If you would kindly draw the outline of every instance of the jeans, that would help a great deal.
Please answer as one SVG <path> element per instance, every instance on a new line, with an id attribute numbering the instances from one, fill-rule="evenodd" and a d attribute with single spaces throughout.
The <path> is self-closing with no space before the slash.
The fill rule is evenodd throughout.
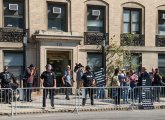
<path id="1" fill-rule="evenodd" d="M 65 90 L 66 99 L 69 99 L 69 95 L 71 92 L 71 88 L 67 88 L 72 86 L 68 83 L 66 81 L 65 83 L 65 87 L 67 87 Z"/>
<path id="2" fill-rule="evenodd" d="M 27 92 L 27 101 L 30 101 L 31 99 L 31 95 L 32 91 L 31 87 L 32 89 L 33 85 L 32 83 L 27 83 L 27 89 L 28 87 Z"/>
<path id="3" fill-rule="evenodd" d="M 51 106 L 54 107 L 54 89 L 48 89 L 44 88 L 43 91 L 43 107 L 46 107 L 46 99 L 49 91 L 49 94 L 51 102 Z"/>
<path id="4" fill-rule="evenodd" d="M 130 88 L 123 88 L 123 100 L 124 102 L 128 102 L 129 89 Z"/>
<path id="5" fill-rule="evenodd" d="M 104 92 L 105 94 L 104 89 L 105 88 L 103 88 L 99 87 L 101 88 L 97 88 L 97 99 L 103 99 L 104 97 Z"/>
<path id="6" fill-rule="evenodd" d="M 153 91 L 154 101 L 159 102 L 160 102 L 160 98 L 161 88 L 159 86 L 155 86 L 154 88 L 153 86 Z"/>

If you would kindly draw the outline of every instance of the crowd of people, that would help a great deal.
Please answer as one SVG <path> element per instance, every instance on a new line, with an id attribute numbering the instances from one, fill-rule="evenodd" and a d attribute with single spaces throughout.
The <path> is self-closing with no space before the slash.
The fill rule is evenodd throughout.
<path id="1" fill-rule="evenodd" d="M 128 98 L 130 97 L 130 94 L 133 94 L 131 99 L 137 99 L 137 95 L 139 98 L 139 102 L 141 102 L 141 92 L 142 91 L 138 90 L 133 91 L 134 88 L 141 86 L 156 86 L 153 90 L 154 101 L 160 102 L 160 93 L 161 89 L 157 86 L 165 85 L 165 84 L 162 80 L 162 77 L 160 73 L 158 68 L 154 69 L 153 67 L 152 72 L 147 72 L 145 67 L 142 67 L 140 73 L 141 74 L 136 73 L 132 70 L 127 70 L 116 68 L 113 75 L 110 80 L 111 81 L 110 85 L 112 88 L 110 92 L 111 96 L 114 100 L 116 105 L 120 104 L 122 98 L 124 102 L 128 102 Z M 76 73 L 77 91 L 76 95 L 82 95 L 82 106 L 85 106 L 87 97 L 87 94 L 89 94 L 91 102 L 91 105 L 94 105 L 94 92 L 95 94 L 93 87 L 99 87 L 97 91 L 97 98 L 103 98 L 104 96 L 104 88 L 99 89 L 101 88 L 100 87 L 106 87 L 106 79 L 104 73 L 105 72 L 97 72 L 103 69 L 100 69 L 100 68 L 96 71 L 92 72 L 90 67 L 88 66 L 84 67 L 81 63 L 75 65 L 73 72 Z M 54 101 L 55 89 L 49 89 L 52 88 L 56 88 L 56 76 L 55 72 L 52 71 L 52 67 L 49 63 L 45 66 L 46 70 L 40 75 L 41 86 L 39 86 L 43 88 L 43 102 L 42 107 L 45 108 L 46 106 L 46 101 L 48 94 L 51 101 L 50 103 L 53 109 L 54 109 Z M 36 67 L 32 64 L 28 67 L 27 67 L 24 73 L 23 78 L 24 95 L 24 99 L 28 102 L 32 102 L 31 94 L 35 76 L 37 75 L 37 71 Z M 8 88 L 17 89 L 18 87 L 18 83 L 17 83 L 15 78 L 12 73 L 8 72 L 8 67 L 6 66 L 5 65 L 4 70 L 0 75 L 1 83 L 1 88 Z M 73 81 L 73 76 L 72 71 L 69 65 L 68 64 L 61 79 L 63 86 L 66 87 L 65 92 L 66 97 L 65 98 L 66 100 L 70 100 L 71 89 Z M 6 95 L 5 99 L 8 104 L 10 99 L 9 100 L 10 95 Z M 98 78 L 97 73 L 99 73 L 99 77 Z M 143 80 L 145 80 L 145 85 L 143 81 Z M 9 92 L 6 93 L 9 94 Z"/>
<path id="2" fill-rule="evenodd" d="M 140 72 L 139 74 L 134 72 L 133 70 L 128 70 L 130 71 L 123 70 L 115 69 L 114 74 L 111 81 L 111 86 L 114 87 L 119 87 L 117 88 L 112 89 L 112 97 L 114 98 L 116 106 L 120 104 L 120 100 L 123 99 L 124 102 L 128 102 L 128 99 L 131 94 L 132 96 L 132 100 L 134 99 L 135 101 L 138 97 L 139 99 L 139 103 L 143 102 L 142 101 L 142 87 L 149 86 L 153 86 L 151 90 L 151 97 L 152 101 L 160 102 L 160 96 L 161 90 L 160 86 L 165 85 L 165 84 L 162 80 L 162 77 L 160 73 L 159 74 L 159 70 L 157 67 L 156 69 L 152 68 L 152 72 L 150 72 L 148 73 L 145 67 L 142 67 Z"/>

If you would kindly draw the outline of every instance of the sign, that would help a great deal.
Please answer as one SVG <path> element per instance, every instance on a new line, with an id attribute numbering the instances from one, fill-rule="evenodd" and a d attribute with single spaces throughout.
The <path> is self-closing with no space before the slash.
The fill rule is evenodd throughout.
<path id="1" fill-rule="evenodd" d="M 145 79 L 142 79 L 142 84 L 141 95 L 140 95 L 142 102 L 141 100 L 142 104 L 142 109 L 153 109 L 154 107 L 153 108 L 152 95 L 152 88 L 151 87 L 147 87 L 147 86 L 151 86 L 151 80 L 149 74 L 147 74 L 149 75 L 143 78 Z"/>
<path id="2" fill-rule="evenodd" d="M 95 79 L 96 81 L 96 85 L 97 87 L 101 87 L 105 86 L 106 82 L 105 84 L 105 77 L 103 68 L 100 68 L 98 71 L 94 72 Z"/>

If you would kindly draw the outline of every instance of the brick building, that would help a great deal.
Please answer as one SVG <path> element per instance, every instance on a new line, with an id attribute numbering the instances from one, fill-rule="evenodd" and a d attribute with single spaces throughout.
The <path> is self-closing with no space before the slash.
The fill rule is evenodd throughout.
<path id="1" fill-rule="evenodd" d="M 98 47 L 90 38 L 90 34 L 96 34 L 94 35 L 108 33 L 110 39 L 114 34 L 118 45 L 123 45 L 127 44 L 133 54 L 133 61 L 137 64 L 144 66 L 150 71 L 152 67 L 159 67 L 162 73 L 165 73 L 165 47 L 165 0 L 0 0 L 0 71 L 2 71 L 4 65 L 8 65 L 11 71 L 13 71 L 16 76 L 20 75 L 23 70 L 23 56 L 24 54 L 23 39 L 27 37 L 26 56 L 26 64 L 27 66 L 32 63 L 38 67 L 41 73 L 45 69 L 45 65 L 48 63 L 52 64 L 59 80 L 61 77 L 65 68 L 69 64 L 73 68 L 76 63 L 81 63 L 84 65 L 89 65 L 94 69 L 95 66 L 102 66 L 102 55 Z M 126 42 L 129 33 L 134 37 L 133 43 Z M 143 56 L 139 59 L 139 55 Z M 109 38 L 109 42 L 111 42 Z"/>

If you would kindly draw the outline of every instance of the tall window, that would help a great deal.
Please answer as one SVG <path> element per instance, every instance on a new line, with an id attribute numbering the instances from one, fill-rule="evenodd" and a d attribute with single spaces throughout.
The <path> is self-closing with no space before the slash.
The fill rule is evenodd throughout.
<path id="1" fill-rule="evenodd" d="M 131 53 L 129 57 L 125 57 L 124 60 L 124 65 L 126 69 L 134 69 L 137 73 L 141 71 L 140 70 L 142 63 L 142 54 L 140 53 Z"/>
<path id="2" fill-rule="evenodd" d="M 15 77 L 19 77 L 23 72 L 23 53 L 21 52 L 16 51 L 16 52 L 5 51 L 4 54 L 4 65 L 7 65 L 9 70 L 9 71 L 13 73 Z"/>
<path id="3" fill-rule="evenodd" d="M 165 54 L 158 54 L 158 67 L 160 71 L 161 74 L 165 74 Z"/>
<path id="4" fill-rule="evenodd" d="M 87 65 L 89 65 L 90 66 L 92 71 L 98 70 L 97 69 L 102 67 L 102 54 L 100 53 L 101 54 L 97 53 L 93 53 L 89 52 L 88 54 L 87 52 Z"/>
<path id="5" fill-rule="evenodd" d="M 67 4 L 63 3 L 58 3 L 48 2 L 48 29 L 50 29 L 62 31 L 67 31 Z"/>
<path id="6" fill-rule="evenodd" d="M 159 10 L 158 13 L 158 34 L 162 34 L 165 35 L 165 10 L 163 11 L 164 10 Z"/>
<path id="7" fill-rule="evenodd" d="M 142 33 L 141 28 L 141 9 L 132 9 L 124 8 L 123 19 L 123 33 L 129 33 L 136 34 L 140 34 Z"/>
<path id="8" fill-rule="evenodd" d="M 4 27 L 13 27 L 20 28 L 24 28 L 24 0 L 3 0 L 4 6 L 3 4 L 4 12 Z"/>
<path id="9" fill-rule="evenodd" d="M 103 6 L 98 6 L 88 5 L 87 8 L 87 31 L 90 32 L 88 31 L 93 32 L 105 32 L 105 7 Z"/>

